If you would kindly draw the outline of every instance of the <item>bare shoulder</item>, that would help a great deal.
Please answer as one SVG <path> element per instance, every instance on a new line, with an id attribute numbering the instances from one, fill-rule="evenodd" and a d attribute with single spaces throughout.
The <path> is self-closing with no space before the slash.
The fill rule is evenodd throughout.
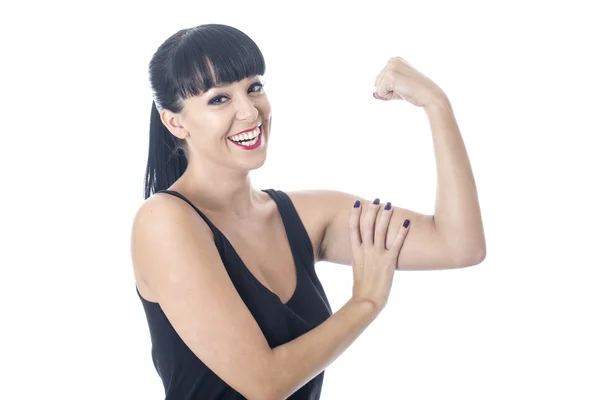
<path id="1" fill-rule="evenodd" d="M 168 194 L 159 194 L 149 199 L 141 206 L 134 219 L 131 242 L 131 253 L 141 296 L 160 304 L 162 310 L 178 335 L 194 354 L 222 379 L 247 398 L 265 398 L 265 393 L 269 393 L 269 378 L 272 374 L 272 352 L 259 326 L 239 295 L 227 273 L 215 244 L 212 232 L 204 220 L 184 201 Z M 141 287 L 148 289 L 143 294 Z"/>
<path id="2" fill-rule="evenodd" d="M 148 277 L 153 271 L 147 269 L 153 264 L 146 262 L 151 252 L 150 243 L 160 241 L 163 236 L 168 236 L 167 232 L 175 230 L 181 233 L 195 229 L 199 235 L 213 235 L 209 227 L 200 219 L 194 218 L 194 210 L 186 203 L 171 195 L 158 193 L 148 198 L 140 207 L 134 217 L 131 232 L 131 254 L 136 283 L 142 297 L 149 301 L 158 302 L 157 297 L 148 283 Z"/>

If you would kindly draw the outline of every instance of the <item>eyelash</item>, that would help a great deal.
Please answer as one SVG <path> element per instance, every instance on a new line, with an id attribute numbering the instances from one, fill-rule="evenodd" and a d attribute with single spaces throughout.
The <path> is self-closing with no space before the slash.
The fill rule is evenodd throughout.
<path id="1" fill-rule="evenodd" d="M 221 102 L 216 101 L 227 96 L 221 95 L 215 97 L 209 101 L 209 105 L 215 105 L 224 104 Z M 257 87 L 261 90 L 256 91 L 252 91 L 252 93 L 259 93 L 263 91 L 264 85 L 263 83 L 255 83 L 249 87 L 251 89 L 255 87 Z"/>

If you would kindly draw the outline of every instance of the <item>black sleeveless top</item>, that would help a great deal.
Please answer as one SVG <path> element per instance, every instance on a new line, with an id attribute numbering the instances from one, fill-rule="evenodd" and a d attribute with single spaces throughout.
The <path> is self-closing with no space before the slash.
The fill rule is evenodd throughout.
<path id="1" fill-rule="evenodd" d="M 308 234 L 291 200 L 286 193 L 279 190 L 267 189 L 263 191 L 269 194 L 276 203 L 284 225 L 295 263 L 297 278 L 297 286 L 290 300 L 284 304 L 280 298 L 259 282 L 244 264 L 229 241 L 209 219 L 185 197 L 177 192 L 169 190 L 158 191 L 179 197 L 193 207 L 206 222 L 214 234 L 214 241 L 228 274 L 241 298 L 257 322 L 271 348 L 287 343 L 316 327 L 332 315 L 331 307 L 315 271 L 313 247 Z M 205 365 L 187 346 L 178 335 L 163 312 L 159 304 L 146 301 L 135 287 L 144 308 L 149 328 L 152 346 L 151 350 L 152 360 L 165 388 L 165 400 L 244 399 L 242 395 L 229 386 Z M 314 400 L 319 399 L 324 375 L 323 371 L 288 398 L 290 399 Z"/>

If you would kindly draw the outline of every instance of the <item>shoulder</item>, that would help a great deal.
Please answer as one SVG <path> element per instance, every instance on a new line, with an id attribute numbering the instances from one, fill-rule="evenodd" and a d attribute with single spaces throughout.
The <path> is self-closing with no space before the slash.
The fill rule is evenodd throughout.
<path id="1" fill-rule="evenodd" d="M 132 238 L 149 238 L 158 235 L 164 234 L 164 230 L 185 230 L 201 228 L 204 226 L 208 227 L 202 218 L 190 218 L 190 216 L 197 215 L 196 211 L 185 201 L 172 195 L 162 193 L 158 193 L 147 199 L 140 207 L 135 214 L 132 226 Z"/>
<path id="2" fill-rule="evenodd" d="M 146 300 L 158 303 L 171 326 L 186 346 L 218 376 L 246 398 L 264 398 L 271 374 L 272 352 L 259 326 L 237 291 L 227 272 L 206 222 L 184 201 L 165 193 L 148 200 L 140 208 L 135 218 L 132 239 L 132 254 L 135 267 L 138 272 L 140 293 Z M 248 365 L 254 366 L 249 372 Z"/>
<path id="3" fill-rule="evenodd" d="M 160 193 L 147 198 L 134 215 L 131 229 L 130 246 L 131 257 L 136 283 L 141 295 L 149 301 L 154 301 L 155 296 L 148 283 L 151 274 L 155 273 L 155 259 L 159 251 L 161 257 L 168 256 L 171 251 L 175 251 L 176 241 L 185 238 L 195 238 L 201 242 L 210 243 L 214 238 L 210 229 L 203 219 L 198 216 L 194 209 L 184 201 L 169 194 Z"/>

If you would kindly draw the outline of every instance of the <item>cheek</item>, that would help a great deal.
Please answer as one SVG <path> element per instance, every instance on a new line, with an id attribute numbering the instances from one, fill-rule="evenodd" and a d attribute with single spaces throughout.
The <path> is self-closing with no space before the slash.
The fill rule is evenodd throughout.
<path id="1" fill-rule="evenodd" d="M 215 116 L 208 116 L 205 114 L 200 117 L 195 119 L 190 125 L 192 130 L 193 128 L 192 135 L 196 136 L 196 140 L 204 141 L 211 137 L 217 137 L 228 132 L 229 127 L 228 123 L 228 119 L 223 117 L 219 118 Z"/>
<path id="2" fill-rule="evenodd" d="M 271 109 L 270 105 L 266 104 L 267 105 L 262 105 L 258 110 L 264 122 L 270 122 L 271 116 Z"/>
<path id="3" fill-rule="evenodd" d="M 195 136 L 203 129 L 202 124 L 203 123 L 202 119 L 197 117 L 196 115 L 190 116 L 188 115 L 185 120 L 184 123 L 185 127 L 192 136 Z"/>
<path id="4" fill-rule="evenodd" d="M 271 111 L 271 106 L 267 96 L 263 95 L 255 104 L 255 106 L 261 114 L 266 115 L 270 115 Z"/>

